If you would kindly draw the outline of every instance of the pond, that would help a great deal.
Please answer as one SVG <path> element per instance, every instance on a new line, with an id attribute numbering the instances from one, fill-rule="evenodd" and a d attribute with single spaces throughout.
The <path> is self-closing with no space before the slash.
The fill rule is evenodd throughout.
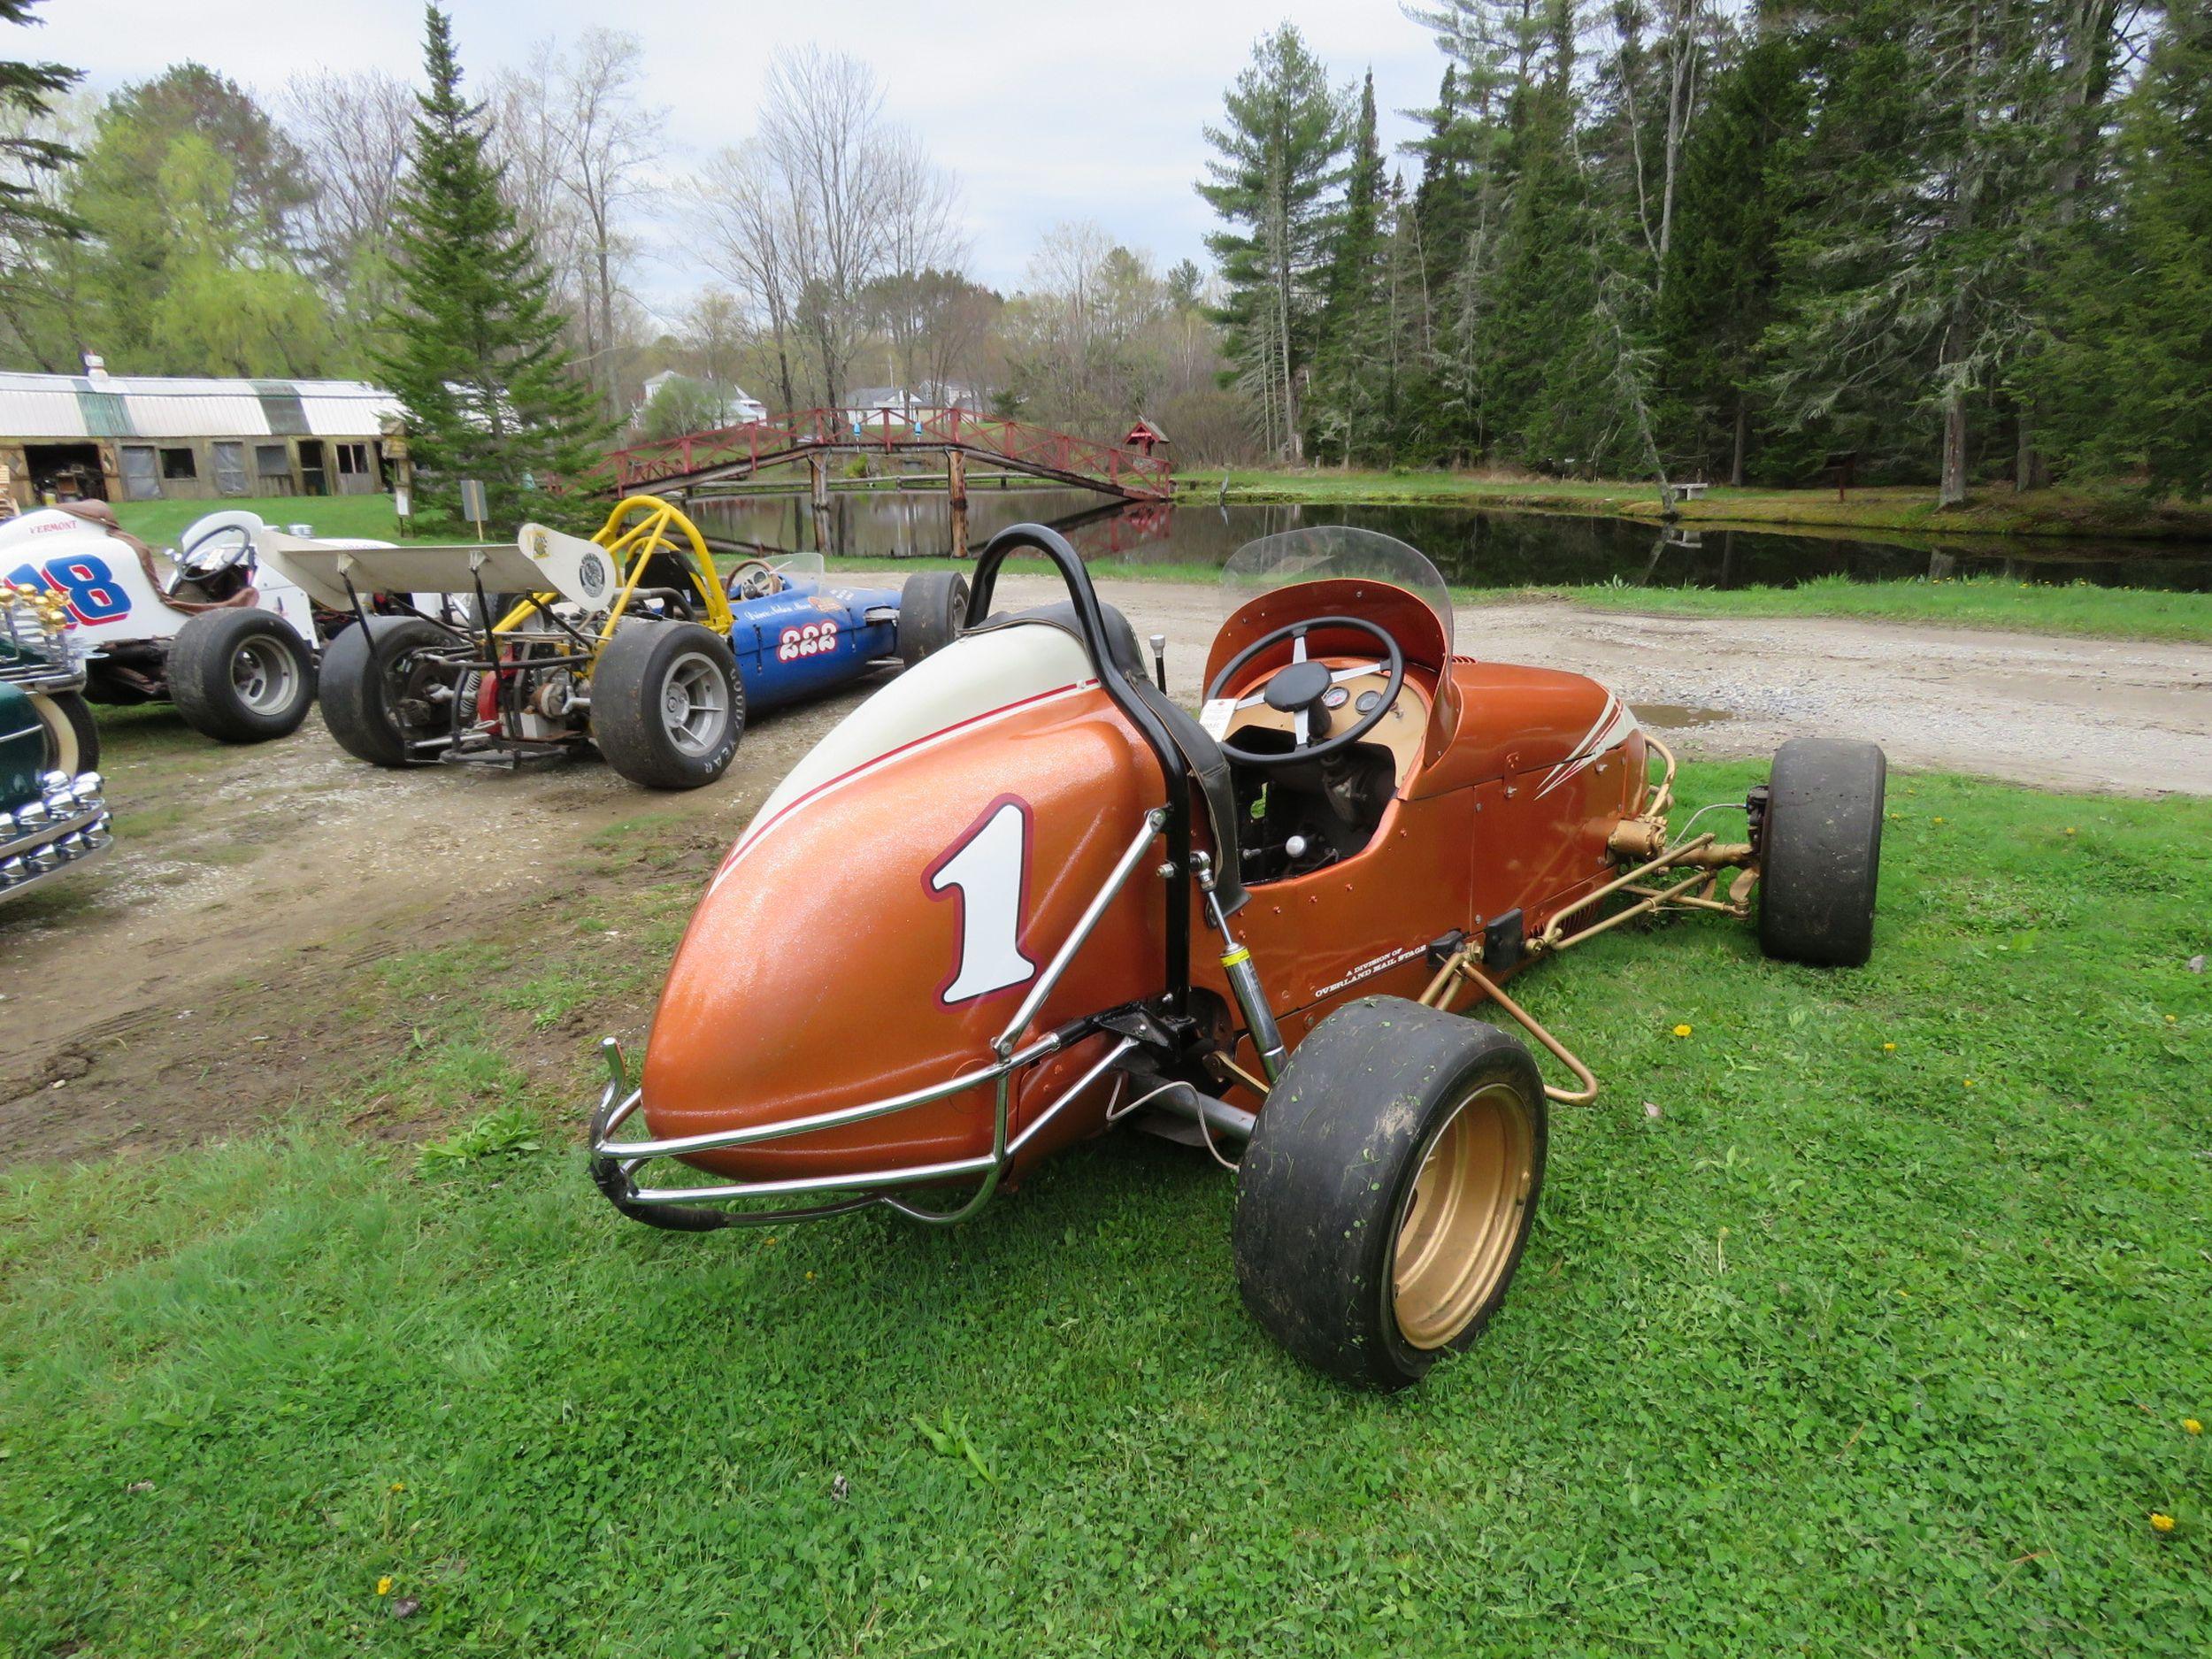
<path id="1" fill-rule="evenodd" d="M 2062 538 L 1975 537 L 1967 546 L 1913 546 L 1905 534 L 1886 541 L 1763 532 L 1659 527 L 1616 519 L 1427 505 L 1107 503 L 1087 491 L 975 488 L 971 492 L 970 548 L 978 549 L 998 527 L 1025 520 L 1055 525 L 1089 558 L 1217 567 L 1248 540 L 1306 525 L 1346 524 L 1378 530 L 1421 548 L 1455 585 L 1510 588 L 1609 582 L 1721 588 L 1756 585 L 1785 586 L 1830 574 L 1863 580 L 1998 574 L 2030 580 L 2185 591 L 2212 591 L 2212 546 L 2166 542 L 2122 543 Z M 942 557 L 951 550 L 949 509 L 940 491 L 839 491 L 819 515 L 803 496 L 742 496 L 696 501 L 691 510 L 708 535 L 734 550 L 811 550 L 851 557 Z"/>

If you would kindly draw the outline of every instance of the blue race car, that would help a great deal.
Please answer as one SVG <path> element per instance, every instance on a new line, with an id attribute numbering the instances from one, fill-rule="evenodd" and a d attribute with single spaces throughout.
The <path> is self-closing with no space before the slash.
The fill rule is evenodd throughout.
<path id="1" fill-rule="evenodd" d="M 966 581 L 956 572 L 916 573 L 899 588 L 849 587 L 831 581 L 818 553 L 743 559 L 727 576 L 726 590 L 733 617 L 729 639 L 749 708 L 765 708 L 822 694 L 853 679 L 872 663 L 895 657 L 910 666 L 951 640 L 966 605 Z"/>
<path id="2" fill-rule="evenodd" d="M 966 605 L 966 582 L 956 572 L 917 572 L 896 589 L 848 587 L 829 580 L 818 554 L 744 559 L 725 578 L 695 526 L 668 503 L 636 496 L 622 503 L 590 541 L 529 524 L 513 544 L 476 547 L 342 547 L 269 534 L 262 557 L 323 606 L 354 618 L 325 649 L 319 684 L 326 726 L 349 753 L 383 767 L 470 760 L 510 764 L 590 743 L 618 773 L 649 787 L 691 789 L 716 780 L 731 763 L 750 712 L 827 693 L 888 661 L 911 664 L 955 638 Z M 380 593 L 388 614 L 372 614 L 366 597 Z"/>

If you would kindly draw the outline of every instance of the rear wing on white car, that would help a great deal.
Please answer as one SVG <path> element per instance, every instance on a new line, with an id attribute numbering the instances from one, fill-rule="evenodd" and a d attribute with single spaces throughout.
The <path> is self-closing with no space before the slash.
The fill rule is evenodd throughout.
<path id="1" fill-rule="evenodd" d="M 391 593 L 551 593 L 588 608 L 607 607 L 619 585 L 614 563 L 597 543 L 529 523 L 512 544 L 397 546 L 298 538 L 270 530 L 257 539 L 257 551 L 265 563 L 307 591 L 322 606 L 342 611 L 353 610 L 356 595 Z"/>

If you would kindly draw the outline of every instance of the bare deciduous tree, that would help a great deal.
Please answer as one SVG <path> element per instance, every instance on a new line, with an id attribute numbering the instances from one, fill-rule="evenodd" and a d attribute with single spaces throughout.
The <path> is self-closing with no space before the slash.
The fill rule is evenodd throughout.
<path id="1" fill-rule="evenodd" d="M 883 89 L 871 70 L 851 56 L 811 47 L 778 54 L 769 71 L 757 134 L 747 144 L 715 156 L 697 183 L 695 196 L 712 265 L 758 308 L 775 346 L 786 406 L 795 403 L 799 358 L 810 391 L 833 406 L 849 392 L 854 362 L 880 305 L 885 278 L 953 265 L 965 255 L 956 227 L 956 192 L 910 134 L 883 118 Z M 894 345 L 910 373 L 921 358 L 918 340 Z"/>
<path id="2" fill-rule="evenodd" d="M 378 315 L 387 297 L 389 248 L 400 180 L 404 171 L 418 105 L 409 84 L 383 71 L 326 72 L 299 75 L 288 83 L 280 104 L 288 132 L 310 162 L 317 193 L 307 209 L 316 258 L 339 293 L 346 311 L 362 320 Z"/>
<path id="3" fill-rule="evenodd" d="M 610 416 L 619 409 L 618 365 L 613 355 L 618 335 L 618 272 L 634 250 L 619 227 L 623 213 L 647 188 L 646 173 L 664 154 L 660 134 L 666 111 L 640 104 L 636 91 L 642 74 L 642 48 L 638 37 L 596 27 L 585 33 L 568 63 L 561 88 L 568 164 L 562 180 L 580 218 L 598 338 L 591 368 Z"/>
<path id="4" fill-rule="evenodd" d="M 621 286 L 635 247 L 626 233 L 626 211 L 650 188 L 649 171 L 663 153 L 660 134 L 666 111 L 641 104 L 642 44 L 633 35 L 595 27 L 584 33 L 571 52 L 543 42 L 523 68 L 496 77 L 492 96 L 494 132 L 509 196 L 556 275 L 560 300 L 576 325 L 575 349 L 611 417 L 620 411 L 623 349 L 640 331 L 627 325 L 637 311 Z"/>
<path id="5" fill-rule="evenodd" d="M 793 314 L 799 283 L 790 223 L 795 205 L 780 187 L 771 157 L 757 142 L 718 152 L 694 187 L 693 199 L 703 237 L 706 263 L 755 306 L 764 322 L 776 364 L 777 392 L 786 411 L 798 407 L 794 373 Z"/>

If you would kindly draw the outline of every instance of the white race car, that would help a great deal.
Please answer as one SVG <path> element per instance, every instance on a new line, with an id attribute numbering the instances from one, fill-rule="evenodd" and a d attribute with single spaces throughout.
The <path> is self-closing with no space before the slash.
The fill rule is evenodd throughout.
<path id="1" fill-rule="evenodd" d="M 105 502 L 35 511 L 0 523 L 0 580 L 47 588 L 67 606 L 73 641 L 87 657 L 87 697 L 111 704 L 169 700 L 194 729 L 223 741 L 254 742 L 288 735 L 302 723 L 315 695 L 316 664 L 327 621 L 334 626 L 350 618 L 320 618 L 307 593 L 258 556 L 270 529 L 257 515 L 238 510 L 212 512 L 188 526 L 173 554 L 157 553 L 121 528 Z M 390 546 L 382 541 L 340 541 L 328 545 L 365 549 Z"/>

